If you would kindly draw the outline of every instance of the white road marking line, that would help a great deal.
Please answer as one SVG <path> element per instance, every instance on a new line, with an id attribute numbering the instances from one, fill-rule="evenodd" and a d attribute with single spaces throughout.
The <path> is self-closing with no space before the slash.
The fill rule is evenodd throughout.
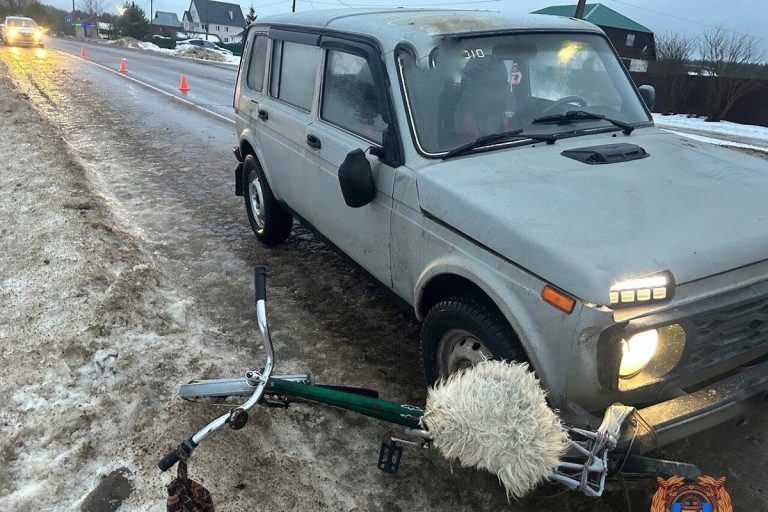
<path id="1" fill-rule="evenodd" d="M 90 60 L 73 55 L 61 50 L 50 49 L 65 56 L 77 60 L 81 60 L 139 84 L 144 87 L 172 98 L 189 106 L 191 106 L 231 124 L 235 124 L 235 121 L 218 113 L 186 99 L 170 93 L 152 85 Z"/>

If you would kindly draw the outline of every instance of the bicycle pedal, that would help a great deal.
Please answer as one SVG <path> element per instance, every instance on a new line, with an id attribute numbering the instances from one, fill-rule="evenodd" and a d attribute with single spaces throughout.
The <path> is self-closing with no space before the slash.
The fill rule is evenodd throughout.
<path id="1" fill-rule="evenodd" d="M 381 444 L 378 463 L 378 467 L 382 472 L 393 474 L 398 471 L 403 451 L 403 447 L 397 443 L 394 439 L 390 439 L 389 442 L 383 441 Z"/>

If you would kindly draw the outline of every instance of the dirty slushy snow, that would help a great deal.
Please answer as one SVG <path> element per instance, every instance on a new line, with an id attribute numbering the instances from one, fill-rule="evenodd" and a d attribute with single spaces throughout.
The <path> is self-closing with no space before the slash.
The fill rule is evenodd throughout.
<path id="1" fill-rule="evenodd" d="M 137 442 L 136 436 L 162 436 L 150 422 L 158 421 L 173 390 L 163 379 L 165 367 L 195 354 L 195 320 L 185 316 L 185 299 L 158 286 L 156 270 L 134 235 L 117 227 L 99 195 L 91 188 L 89 176 L 51 126 L 44 122 L 28 102 L 25 94 L 12 87 L 0 62 L 0 163 L 0 209 L 3 249 L 0 253 L 0 345 L 4 372 L 0 381 L 1 419 L 0 511 L 67 510 L 98 501 L 98 495 L 115 489 L 98 489 L 103 478 L 120 470 L 124 489 L 131 488 L 139 468 L 135 461 L 146 454 L 146 443 Z M 182 338 L 186 346 L 181 358 L 177 346 Z M 145 479 L 156 486 L 157 477 Z"/>

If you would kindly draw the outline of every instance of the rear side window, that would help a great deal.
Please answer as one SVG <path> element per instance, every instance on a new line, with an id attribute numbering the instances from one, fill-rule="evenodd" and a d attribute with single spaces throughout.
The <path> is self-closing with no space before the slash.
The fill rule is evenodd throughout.
<path id="1" fill-rule="evenodd" d="M 335 50 L 329 50 L 327 55 L 322 98 L 321 118 L 344 129 L 377 143 L 381 143 L 381 135 L 386 126 L 382 117 L 385 106 L 379 104 L 372 75 L 367 60 L 360 56 Z"/>
<path id="2" fill-rule="evenodd" d="M 320 52 L 319 47 L 286 41 L 275 40 L 273 45 L 271 78 L 270 85 L 270 95 L 297 107 L 307 111 L 311 109 L 314 90 L 315 78 Z"/>
<path id="3" fill-rule="evenodd" d="M 254 40 L 251 50 L 249 66 L 248 65 L 247 83 L 248 87 L 254 91 L 261 92 L 263 88 L 264 75 L 265 71 L 267 50 L 267 37 L 264 35 L 257 35 Z"/>

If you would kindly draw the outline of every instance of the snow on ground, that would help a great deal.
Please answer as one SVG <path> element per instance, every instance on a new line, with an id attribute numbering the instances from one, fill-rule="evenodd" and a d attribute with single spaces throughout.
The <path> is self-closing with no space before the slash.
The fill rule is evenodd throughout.
<path id="1" fill-rule="evenodd" d="M 185 46 L 187 47 L 178 48 L 174 51 L 176 56 L 184 58 L 188 58 L 225 63 L 233 63 L 231 59 L 236 58 L 239 64 L 239 57 L 235 57 L 223 53 L 208 49 L 191 46 Z"/>
<path id="2" fill-rule="evenodd" d="M 105 43 L 113 46 L 129 48 L 140 49 L 142 43 L 138 40 L 132 37 L 123 37 L 115 40 L 108 41 Z"/>
<path id="3" fill-rule="evenodd" d="M 187 46 L 171 49 L 162 48 L 150 42 L 142 42 L 130 37 L 124 37 L 107 43 L 120 47 L 125 47 L 161 53 L 168 55 L 199 60 L 211 61 L 231 65 L 239 66 L 240 60 L 240 56 L 231 55 L 203 48 Z"/>
<path id="4" fill-rule="evenodd" d="M 717 145 L 762 152 L 766 152 L 766 147 L 743 143 L 722 139 L 704 136 L 696 134 L 683 132 L 661 127 L 665 130 L 680 136 L 689 138 L 698 141 Z"/>
<path id="5" fill-rule="evenodd" d="M 172 396 L 173 389 L 163 376 L 167 369 L 199 351 L 202 325 L 187 313 L 188 299 L 158 285 L 158 270 L 136 235 L 118 226 L 102 195 L 94 190 L 89 174 L 51 126 L 45 123 L 22 94 L 0 75 L 0 163 L 0 233 L 3 243 L 0 255 L 0 355 L 3 365 L 0 387 L 0 458 L 0 511 L 75 510 L 114 510 L 135 486 L 158 484 L 150 478 L 135 484 L 130 482 L 139 470 L 137 462 L 146 456 L 147 445 L 136 440 L 160 438 L 165 421 L 153 425 L 141 411 L 162 419 L 165 408 L 157 398 Z M 102 504 L 117 499 L 113 508 Z M 142 387 L 151 392 L 137 392 Z"/>
<path id="6" fill-rule="evenodd" d="M 703 132 L 711 132 L 714 136 L 721 135 L 725 135 L 763 140 L 768 144 L 768 127 L 752 125 L 740 124 L 726 121 L 714 122 L 706 122 L 703 117 L 692 117 L 682 114 L 669 115 L 653 114 L 654 122 L 659 126 L 663 128 L 673 128 L 688 129 Z"/>

